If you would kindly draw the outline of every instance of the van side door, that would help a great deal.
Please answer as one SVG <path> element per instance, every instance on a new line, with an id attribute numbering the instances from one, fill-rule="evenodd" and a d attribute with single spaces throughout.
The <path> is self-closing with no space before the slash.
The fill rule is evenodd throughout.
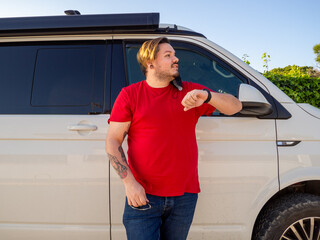
<path id="1" fill-rule="evenodd" d="M 106 41 L 60 41 L 0 43 L 0 71 L 1 77 L 0 100 L 0 121 L 2 128 L 0 135 L 0 238 L 31 239 L 41 238 L 46 239 L 61 239 L 65 238 L 77 240 L 83 239 L 110 239 L 109 222 L 109 197 L 108 184 L 109 164 L 105 152 L 105 140 L 107 129 L 107 117 L 104 113 L 108 107 L 105 101 L 110 96 L 105 92 L 106 78 Z"/>

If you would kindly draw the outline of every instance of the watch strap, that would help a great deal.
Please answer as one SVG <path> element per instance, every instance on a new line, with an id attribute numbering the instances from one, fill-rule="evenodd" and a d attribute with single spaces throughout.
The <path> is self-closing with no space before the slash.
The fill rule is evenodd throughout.
<path id="1" fill-rule="evenodd" d="M 204 103 L 208 103 L 211 99 L 212 98 L 211 93 L 208 89 L 203 89 L 203 91 L 206 91 L 208 93 L 208 97 L 207 98 L 204 102 Z"/>

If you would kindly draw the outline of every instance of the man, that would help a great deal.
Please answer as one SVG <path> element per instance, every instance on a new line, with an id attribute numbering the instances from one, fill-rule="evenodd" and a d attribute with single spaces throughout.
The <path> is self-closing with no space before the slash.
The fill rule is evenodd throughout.
<path id="1" fill-rule="evenodd" d="M 109 121 L 110 125 L 106 141 L 106 151 L 113 166 L 123 181 L 126 192 L 126 202 L 123 219 L 128 239 L 149 240 L 167 239 L 178 240 L 186 239 L 193 217 L 198 195 L 200 191 L 198 177 L 198 154 L 195 131 L 196 122 L 201 115 L 211 115 L 215 108 L 224 114 L 231 115 L 240 111 L 242 107 L 241 102 L 231 95 L 212 92 L 200 84 L 183 82 L 181 87 L 170 83 L 179 76 L 178 61 L 174 51 L 167 38 L 158 38 L 144 42 L 137 55 L 138 61 L 145 76 L 146 80 L 131 85 L 122 89 L 114 105 Z M 128 162 L 121 146 L 124 139 L 128 133 Z"/>

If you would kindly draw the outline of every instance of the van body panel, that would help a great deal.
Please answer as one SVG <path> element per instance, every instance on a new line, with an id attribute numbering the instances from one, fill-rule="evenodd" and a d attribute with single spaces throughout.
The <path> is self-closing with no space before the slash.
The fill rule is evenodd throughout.
<path id="1" fill-rule="evenodd" d="M 277 173 L 277 154 L 275 146 L 276 137 L 275 132 L 275 121 L 252 118 L 226 117 L 201 117 L 196 128 L 199 156 L 199 176 L 201 187 L 201 192 L 199 198 L 194 220 L 194 226 L 204 226 L 208 235 L 210 231 L 211 238 L 220 239 L 222 228 L 223 230 L 225 239 L 233 239 L 238 238 L 247 239 L 251 236 L 250 225 L 256 217 L 252 210 L 254 204 L 258 209 L 264 200 L 260 196 L 273 194 L 275 190 L 279 189 Z M 202 237 L 199 231 L 198 238 Z M 195 234 L 191 229 L 190 234 Z M 240 209 L 238 204 L 242 204 Z"/>
<path id="2" fill-rule="evenodd" d="M 107 130 L 107 120 L 106 115 L 16 115 L 0 115 L 1 126 L 8 126 L 0 134 L 1 151 L 0 156 L 0 190 L 1 194 L 0 203 L 0 236 L 10 236 L 16 239 L 25 234 L 31 239 L 37 239 L 37 235 L 44 236 L 48 239 L 54 239 L 63 233 L 57 233 L 56 229 L 63 228 L 62 232 L 70 236 L 70 239 L 89 239 L 91 235 L 103 239 L 109 239 L 109 211 L 108 180 L 109 164 L 105 152 L 105 138 Z M 96 131 L 71 131 L 67 129 L 70 124 L 76 125 L 80 123 L 85 123 L 97 126 Z"/>
<path id="3" fill-rule="evenodd" d="M 280 188 L 283 189 L 294 184 L 305 181 L 320 180 L 320 119 L 308 113 L 296 104 L 285 103 L 284 106 L 288 111 L 292 113 L 292 118 L 285 121 L 277 120 L 278 141 L 294 141 L 298 144 L 290 146 L 278 146 L 279 157 L 280 159 L 279 164 Z"/>
<path id="4" fill-rule="evenodd" d="M 48 240 L 66 239 L 71 240 L 89 240 L 87 239 L 103 240 L 110 239 L 109 228 L 102 226 L 75 225 L 59 224 L 42 224 L 44 223 L 36 224 L 27 224 L 16 223 L 12 224 L 0 224 L 0 233 L 1 239 L 7 240 L 20 240 L 24 239 L 41 240 L 45 239 Z"/>
<path id="5" fill-rule="evenodd" d="M 320 150 L 320 119 L 317 118 L 309 114 L 296 104 L 294 103 L 283 103 L 283 106 L 291 113 L 292 117 L 286 120 L 277 120 L 277 132 L 278 140 L 295 141 L 307 141 L 318 142 Z M 300 146 L 298 144 L 296 147 Z"/>

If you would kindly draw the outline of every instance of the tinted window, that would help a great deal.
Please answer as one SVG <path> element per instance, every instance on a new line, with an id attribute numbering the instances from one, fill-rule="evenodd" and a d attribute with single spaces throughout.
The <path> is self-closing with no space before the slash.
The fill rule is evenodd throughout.
<path id="1" fill-rule="evenodd" d="M 172 42 L 172 44 L 176 52 L 176 55 L 179 59 L 179 69 L 180 75 L 183 81 L 189 81 L 201 84 L 217 92 L 224 93 L 229 93 L 235 96 L 238 96 L 238 87 L 244 80 L 237 76 L 234 71 L 220 60 L 204 50 L 191 44 Z M 128 79 L 130 84 L 145 79 L 145 78 L 141 71 L 136 59 L 136 55 L 139 49 L 140 45 L 127 44 L 126 47 L 127 61 Z"/>
<path id="2" fill-rule="evenodd" d="M 176 55 L 179 59 L 179 69 L 182 80 L 187 81 L 195 82 L 203 85 L 214 91 L 222 93 L 229 93 L 235 96 L 238 96 L 238 91 L 239 85 L 243 82 L 228 69 L 220 63 L 219 63 L 217 59 L 212 58 L 199 51 L 189 48 L 176 46 L 178 47 L 175 47 L 176 51 Z"/>
<path id="3" fill-rule="evenodd" d="M 88 48 L 74 48 L 54 49 L 42 49 L 38 50 L 34 79 L 32 97 L 32 106 L 66 106 L 89 105 L 91 101 L 94 78 L 94 53 L 92 49 Z"/>
<path id="4" fill-rule="evenodd" d="M 98 113 L 103 111 L 104 90 L 106 54 L 106 45 L 105 41 L 70 41 L 68 42 L 47 42 L 25 43 L 5 43 L 0 45 L 0 114 L 79 114 Z"/>
<path id="5" fill-rule="evenodd" d="M 30 105 L 30 95 L 32 87 L 32 83 L 34 68 L 35 59 L 36 53 L 32 47 L 22 46 L 1 46 L 0 51 L 0 113 L 18 113 L 22 111 Z"/>
<path id="6" fill-rule="evenodd" d="M 141 45 L 133 44 L 127 44 L 126 47 L 126 55 L 127 69 L 129 84 L 135 83 L 141 81 L 145 79 L 145 77 L 140 69 L 140 67 L 137 60 L 137 53 Z"/>

